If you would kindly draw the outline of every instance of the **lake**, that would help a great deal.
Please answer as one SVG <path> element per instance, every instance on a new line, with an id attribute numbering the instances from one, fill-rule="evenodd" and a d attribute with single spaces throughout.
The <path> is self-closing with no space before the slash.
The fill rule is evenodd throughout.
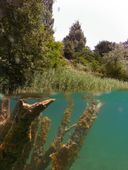
<path id="1" fill-rule="evenodd" d="M 106 93 L 96 96 L 103 104 L 103 106 L 100 111 L 97 118 L 85 139 L 84 144 L 76 161 L 72 166 L 71 170 L 128 170 L 128 133 L 127 135 L 128 127 L 128 91 L 114 91 L 109 93 Z M 49 117 L 52 121 L 51 127 L 49 133 L 47 142 L 47 146 L 52 142 L 56 134 L 58 127 L 63 116 L 63 113 L 67 105 L 67 101 L 63 93 L 55 94 L 49 96 L 57 100 L 47 108 L 43 113 L 45 115 Z M 73 115 L 72 113 L 71 123 L 75 123 L 79 118 L 80 114 L 84 111 L 86 103 L 84 98 L 85 94 L 79 93 L 73 93 L 72 96 L 74 102 Z M 13 109 L 15 105 L 15 100 L 12 96 L 11 105 L 11 109 Z M 32 104 L 33 100 L 29 100 Z"/>
<path id="2" fill-rule="evenodd" d="M 96 97 L 103 102 L 103 106 L 93 126 L 86 137 L 85 141 L 77 160 L 72 166 L 71 170 L 105 170 L 128 170 L 128 160 L 127 162 L 128 154 L 128 133 L 127 135 L 128 127 L 128 91 L 114 91 L 114 92 L 102 94 Z M 65 107 L 66 109 L 67 102 L 63 94 L 53 94 L 52 97 L 56 99 L 55 103 L 49 106 L 47 110 L 43 113 L 52 119 L 52 123 L 50 132 L 48 138 L 48 144 L 52 141 L 57 131 L 59 123 L 62 118 Z M 71 121 L 74 122 L 78 119 L 85 107 L 85 102 L 83 98 L 84 94 L 76 93 L 72 95 L 74 102 L 74 106 L 73 113 Z"/>

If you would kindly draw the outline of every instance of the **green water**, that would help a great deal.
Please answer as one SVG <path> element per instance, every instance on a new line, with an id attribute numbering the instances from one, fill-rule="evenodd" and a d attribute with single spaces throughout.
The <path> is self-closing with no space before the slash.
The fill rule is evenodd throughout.
<path id="1" fill-rule="evenodd" d="M 89 131 L 88 135 L 87 135 L 83 146 L 77 160 L 73 165 L 71 170 L 128 170 L 128 133 L 127 135 L 128 127 L 128 91 L 114 91 L 114 92 L 103 94 L 96 97 L 101 100 L 104 105 L 103 106 L 93 126 Z M 51 127 L 49 133 L 47 142 L 47 146 L 52 142 L 57 132 L 58 127 L 63 115 L 64 110 L 67 106 L 67 102 L 64 95 L 60 93 L 61 94 L 55 94 L 51 96 L 57 100 L 47 108 L 43 114 L 49 117 L 52 121 Z M 71 120 L 71 124 L 77 121 L 85 106 L 84 94 L 76 93 L 72 95 L 74 103 L 73 114 Z M 14 109 L 16 103 L 16 99 L 12 97 L 11 104 L 11 109 Z M 33 100 L 29 100 L 30 103 L 35 102 Z"/>
<path id="2" fill-rule="evenodd" d="M 127 135 L 128 127 L 128 91 L 117 91 L 113 92 L 99 96 L 98 97 L 104 104 L 98 116 L 98 117 L 93 126 L 90 130 L 87 137 L 86 136 L 85 142 L 82 148 L 78 158 L 71 169 L 72 170 L 128 170 L 128 133 Z M 44 114 L 48 116 L 52 119 L 52 123 L 51 128 L 48 139 L 48 143 L 50 143 L 56 134 L 59 123 L 63 115 L 63 112 L 67 104 L 66 100 L 63 94 L 56 94 L 52 97 L 56 98 L 56 102 L 51 105 L 44 113 Z M 83 96 L 80 94 L 73 94 L 74 103 L 75 103 L 73 111 L 72 122 L 74 122 L 78 119 L 79 115 L 84 109 L 85 105 L 85 101 L 83 100 Z"/>

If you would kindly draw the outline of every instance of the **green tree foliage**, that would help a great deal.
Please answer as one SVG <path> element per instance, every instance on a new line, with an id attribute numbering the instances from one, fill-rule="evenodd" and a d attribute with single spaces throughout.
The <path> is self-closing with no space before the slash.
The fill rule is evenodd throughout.
<path id="1" fill-rule="evenodd" d="M 105 74 L 110 77 L 119 79 L 128 80 L 128 75 L 127 70 L 128 72 L 128 65 L 127 67 L 128 61 L 128 50 L 124 45 L 120 44 L 119 44 L 115 46 L 114 50 L 110 51 L 109 53 L 105 54 L 103 59 L 105 67 Z"/>
<path id="2" fill-rule="evenodd" d="M 33 74 L 35 70 L 39 70 L 45 67 L 56 66 L 61 57 L 62 48 L 63 48 L 62 44 L 54 41 L 52 29 L 53 23 L 52 14 L 52 10 L 53 0 L 43 0 L 45 1 L 39 0 L 23 0 L 16 3 L 11 3 L 5 2 L 3 10 L 5 15 L 1 17 L 0 28 L 0 73 L 1 81 L 6 80 L 4 84 L 5 88 L 8 88 L 10 92 L 14 90 L 18 87 L 30 82 Z"/>
<path id="3" fill-rule="evenodd" d="M 81 52 L 77 52 L 75 53 L 75 57 L 74 62 L 75 66 L 80 66 L 81 69 L 82 67 L 84 71 L 93 72 L 100 72 L 100 66 L 99 55 L 93 51 L 88 47 L 85 47 Z M 81 65 L 81 64 L 84 66 L 83 68 Z"/>
<path id="4" fill-rule="evenodd" d="M 64 47 L 64 56 L 68 59 L 73 59 L 74 57 L 74 53 L 79 52 L 81 52 L 85 46 L 86 42 L 86 39 L 80 25 L 79 21 L 77 21 L 77 22 L 73 24 L 71 28 L 70 27 L 69 35 L 68 35 L 63 39 Z"/>
<path id="5" fill-rule="evenodd" d="M 28 74 L 32 73 L 32 69 L 34 69 L 34 64 L 36 60 L 41 59 L 43 52 L 43 48 L 45 40 L 44 39 L 45 36 L 44 27 L 42 23 L 42 18 L 41 18 L 43 10 L 42 1 L 40 0 L 30 0 L 32 1 L 27 0 L 23 0 L 22 5 L 18 6 L 18 7 L 11 3 L 7 3 L 6 6 L 6 15 L 1 19 L 0 30 L 0 66 L 2 74 L 3 74 L 8 81 L 9 87 L 10 92 L 18 86 L 22 86 L 26 82 L 27 76 Z"/>
<path id="6" fill-rule="evenodd" d="M 107 41 L 100 41 L 95 47 L 95 52 L 99 54 L 101 56 L 105 55 L 104 54 L 109 52 L 113 50 L 115 46 L 115 43 Z"/>
<path id="7" fill-rule="evenodd" d="M 128 38 L 126 41 L 121 44 L 125 46 L 124 47 L 128 48 Z"/>
<path id="8" fill-rule="evenodd" d="M 45 27 L 48 32 L 51 33 L 49 32 L 53 33 L 53 26 L 54 20 L 52 16 L 53 12 L 53 2 L 55 1 L 51 0 L 43 0 L 43 4 L 44 6 L 42 19 Z"/>
<path id="9" fill-rule="evenodd" d="M 38 64 L 37 62 L 36 66 L 37 64 L 39 69 L 38 70 L 42 71 L 42 70 L 46 69 L 45 70 L 49 68 L 55 68 L 60 67 L 66 64 L 65 63 L 65 62 L 62 57 L 63 51 L 63 43 L 61 42 L 55 42 L 52 38 L 50 42 L 49 40 L 47 44 L 46 43 L 45 54 L 45 63 L 44 60 L 37 60 Z M 39 66 L 40 64 L 41 66 L 40 68 Z"/>

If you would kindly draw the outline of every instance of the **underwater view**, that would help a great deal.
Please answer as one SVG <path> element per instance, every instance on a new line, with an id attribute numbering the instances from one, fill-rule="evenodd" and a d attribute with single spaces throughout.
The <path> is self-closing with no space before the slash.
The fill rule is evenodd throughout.
<path id="1" fill-rule="evenodd" d="M 128 91 L 115 91 L 108 93 L 102 94 L 96 97 L 102 101 L 103 105 L 99 114 L 92 127 L 89 131 L 87 135 L 83 146 L 78 157 L 70 170 L 81 170 L 85 169 L 90 170 L 128 170 L 128 163 L 127 159 L 128 155 L 128 137 L 127 133 L 128 127 Z M 52 124 L 49 133 L 48 142 L 52 141 L 57 131 L 59 123 L 62 118 L 64 110 L 66 106 L 66 100 L 64 94 L 55 94 L 51 97 L 56 98 L 56 101 L 45 110 L 44 113 L 46 115 L 52 120 Z M 85 106 L 85 101 L 83 98 L 84 94 L 76 93 L 72 95 L 74 102 L 74 107 L 72 116 L 71 121 L 73 122 L 77 121 Z"/>

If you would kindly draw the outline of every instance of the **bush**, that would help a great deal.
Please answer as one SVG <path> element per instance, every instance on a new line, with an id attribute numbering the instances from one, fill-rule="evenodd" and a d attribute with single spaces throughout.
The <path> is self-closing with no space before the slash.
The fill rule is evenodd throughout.
<path id="1" fill-rule="evenodd" d="M 104 63 L 105 68 L 105 72 L 106 76 L 118 79 L 127 80 L 128 80 L 128 75 L 127 71 L 128 71 L 127 63 L 128 49 L 123 46 L 122 44 L 117 44 L 119 45 L 116 45 L 115 49 L 104 55 L 103 61 Z"/>

